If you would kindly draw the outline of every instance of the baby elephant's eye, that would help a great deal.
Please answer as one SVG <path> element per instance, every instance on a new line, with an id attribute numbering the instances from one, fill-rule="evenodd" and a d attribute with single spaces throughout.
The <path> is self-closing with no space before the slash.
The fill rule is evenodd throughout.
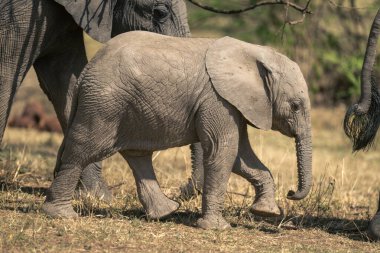
<path id="1" fill-rule="evenodd" d="M 153 19 L 158 22 L 164 22 L 169 16 L 169 11 L 168 7 L 164 4 L 158 4 L 154 6 L 153 11 Z"/>
<path id="2" fill-rule="evenodd" d="M 290 105 L 292 111 L 295 112 L 299 112 L 301 108 L 300 102 L 296 101 L 298 102 L 291 102 Z"/>

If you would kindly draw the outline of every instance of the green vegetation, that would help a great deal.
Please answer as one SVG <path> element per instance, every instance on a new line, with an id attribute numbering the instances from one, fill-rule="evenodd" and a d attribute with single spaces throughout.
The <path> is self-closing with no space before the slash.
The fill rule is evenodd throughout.
<path id="1" fill-rule="evenodd" d="M 263 7 L 238 15 L 227 15 L 211 13 L 189 4 L 189 21 L 194 36 L 210 36 L 217 37 L 226 35 L 238 38 L 249 42 L 273 46 L 283 52 L 300 65 L 312 91 L 313 100 L 315 104 L 332 105 L 342 102 L 351 102 L 357 99 L 360 91 L 360 82 L 359 78 L 368 34 L 371 24 L 380 4 L 380 0 L 312 0 L 311 5 L 312 15 L 307 15 L 303 23 L 295 25 L 284 25 L 286 17 L 286 7 L 282 5 Z M 229 1 L 207 0 L 200 0 L 202 3 L 222 9 L 238 9 L 259 1 L 253 0 L 233 0 Z M 288 19 L 297 20 L 302 19 L 302 14 L 289 8 Z M 299 0 L 294 2 L 304 6 L 307 0 Z"/>

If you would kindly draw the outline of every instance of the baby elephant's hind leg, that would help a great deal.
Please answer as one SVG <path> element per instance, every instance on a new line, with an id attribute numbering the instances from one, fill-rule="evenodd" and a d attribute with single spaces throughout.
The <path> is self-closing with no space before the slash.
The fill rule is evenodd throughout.
<path id="1" fill-rule="evenodd" d="M 152 162 L 152 156 L 151 154 L 144 156 L 136 156 L 128 155 L 128 152 L 121 152 L 124 158 L 126 159 L 132 170 L 135 178 L 137 188 L 138 196 L 146 212 L 148 218 L 155 219 L 159 219 L 169 215 L 175 211 L 179 208 L 179 204 L 165 196 L 162 191 L 158 183 L 153 169 Z"/>
<path id="2" fill-rule="evenodd" d="M 275 186 L 273 178 L 269 170 L 258 158 L 253 151 L 250 145 L 246 128 L 242 134 L 239 150 L 239 158 L 237 159 L 233 168 L 233 172 L 241 176 L 246 179 L 254 186 L 256 194 L 253 204 L 250 209 L 253 214 L 260 216 L 272 217 L 273 216 L 279 216 L 281 212 L 275 200 Z"/>
<path id="3" fill-rule="evenodd" d="M 73 209 L 71 202 L 72 197 L 76 186 L 79 180 L 80 174 L 82 169 L 79 165 L 73 164 L 61 164 L 59 169 L 53 182 L 48 191 L 47 196 L 45 202 L 42 207 L 43 212 L 48 216 L 52 218 L 75 218 L 79 216 Z"/>

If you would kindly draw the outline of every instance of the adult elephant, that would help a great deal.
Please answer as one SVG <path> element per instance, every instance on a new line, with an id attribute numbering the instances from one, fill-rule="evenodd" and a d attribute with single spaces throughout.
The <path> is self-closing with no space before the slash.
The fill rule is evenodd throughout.
<path id="1" fill-rule="evenodd" d="M 361 74 L 361 96 L 359 102 L 348 109 L 346 115 L 344 123 L 344 129 L 347 136 L 353 141 L 353 150 L 357 151 L 370 148 L 374 140 L 380 124 L 380 84 L 377 82 L 372 74 L 373 68 L 376 58 L 376 48 L 378 39 L 380 32 L 380 9 L 377 13 L 372 25 L 368 40 L 364 61 Z M 379 208 L 376 214 L 370 222 L 368 233 L 371 238 L 376 240 L 380 240 L 380 198 L 379 201 Z"/>
<path id="2" fill-rule="evenodd" d="M 135 30 L 143 30 L 177 36 L 186 36 L 190 34 L 187 21 L 186 6 L 182 0 L 53 0 L 2 0 L 0 4 L 0 144 L 2 139 L 14 96 L 28 70 L 34 65 L 42 90 L 46 93 L 53 105 L 63 130 L 66 128 L 71 106 L 73 88 L 81 71 L 87 63 L 86 55 L 83 40 L 83 30 L 98 41 L 103 42 L 120 33 Z M 91 164 L 82 172 L 81 179 L 83 188 L 99 197 L 107 198 L 111 197 L 110 193 L 101 176 L 101 169 L 99 164 Z"/>

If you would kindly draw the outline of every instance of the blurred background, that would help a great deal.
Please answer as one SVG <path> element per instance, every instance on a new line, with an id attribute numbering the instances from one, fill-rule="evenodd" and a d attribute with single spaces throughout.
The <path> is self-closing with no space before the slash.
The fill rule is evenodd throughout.
<path id="1" fill-rule="evenodd" d="M 313 105 L 318 106 L 337 106 L 350 103 L 357 100 L 360 92 L 360 73 L 368 35 L 371 24 L 380 4 L 380 0 L 312 0 L 310 9 L 314 13 L 305 17 L 304 22 L 294 25 L 284 25 L 286 20 L 298 20 L 302 18 L 302 14 L 289 7 L 288 12 L 285 5 L 264 6 L 241 14 L 227 15 L 209 12 L 187 2 L 191 30 L 194 37 L 214 37 L 231 36 L 252 43 L 272 46 L 297 62 L 300 66 L 308 83 Z M 38 100 L 46 104 L 49 113 L 53 113 L 49 103 L 39 88 L 38 81 L 33 69 L 27 76 L 17 95 L 12 114 L 19 114 L 25 102 Z M 228 1 L 212 0 L 200 0 L 201 3 L 221 9 L 240 9 L 259 1 L 251 0 L 232 0 Z M 101 44 L 86 36 L 85 40 L 89 59 L 100 48 Z M 304 6 L 307 0 L 295 0 L 294 3 Z M 375 67 L 375 75 L 379 76 L 379 63 Z"/>
<path id="2" fill-rule="evenodd" d="M 189 21 L 194 36 L 206 36 L 219 37 L 229 35 L 256 44 L 270 45 L 288 56 L 299 64 L 308 83 L 314 105 L 334 106 L 343 103 L 349 103 L 356 100 L 360 91 L 360 83 L 359 79 L 368 35 L 371 24 L 380 4 L 380 0 L 311 0 L 311 8 L 313 14 L 306 16 L 304 22 L 294 25 L 284 25 L 286 20 L 299 20 L 303 17 L 301 13 L 291 8 L 286 12 L 286 6 L 281 5 L 266 7 L 260 7 L 254 10 L 238 15 L 224 15 L 207 12 L 193 6 L 189 6 Z M 210 0 L 201 2 L 224 9 L 238 9 L 260 1 L 236 0 L 226 1 Z M 301 6 L 306 5 L 306 0 L 293 1 Z M 376 75 L 380 69 L 377 63 Z"/>

